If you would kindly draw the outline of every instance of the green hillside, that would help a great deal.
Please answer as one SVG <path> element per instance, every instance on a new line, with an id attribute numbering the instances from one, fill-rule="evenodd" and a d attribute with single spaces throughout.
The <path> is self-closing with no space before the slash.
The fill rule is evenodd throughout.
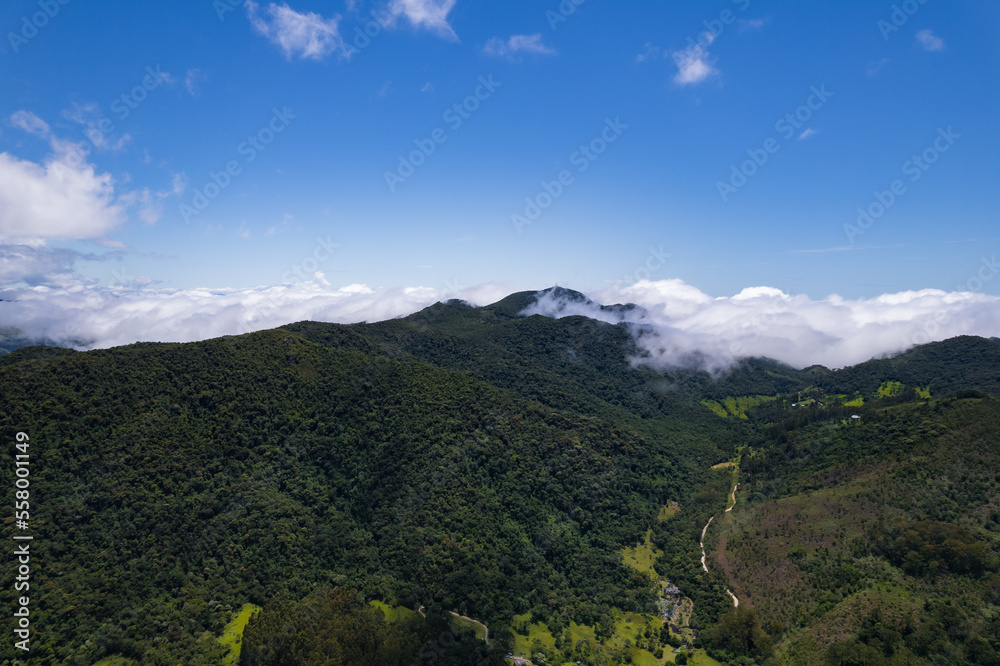
<path id="1" fill-rule="evenodd" d="M 765 359 L 747 360 L 722 377 L 685 367 L 658 372 L 632 363 L 639 352 L 628 327 L 581 318 L 518 317 L 535 294 L 517 294 L 485 309 L 450 301 L 399 320 L 347 326 L 305 322 L 270 331 L 187 344 L 139 344 L 91 353 L 27 346 L 0 357 L 0 426 L 14 456 L 15 434 L 30 436 L 33 663 L 219 664 L 248 663 L 313 663 L 324 654 L 335 663 L 502 663 L 509 650 L 540 663 L 670 663 L 690 652 L 693 663 L 998 663 L 1000 480 L 997 341 L 961 337 L 836 372 L 817 367 L 799 371 Z M 23 534 L 10 511 L 3 537 Z M 8 584 L 0 595 L 12 609 L 16 592 Z M 20 657 L 9 641 L 0 660 Z M 704 530 L 707 573 L 699 559 Z M 13 464 L 1 472 L 13 488 Z M 727 588 L 743 602 L 735 611 Z"/>
<path id="2" fill-rule="evenodd" d="M 813 422 L 766 429 L 759 460 L 741 474 L 742 503 L 713 531 L 712 552 L 715 565 L 728 572 L 735 593 L 759 615 L 760 622 L 773 636 L 778 664 L 854 664 L 999 663 L 1000 609 L 1000 402 L 983 398 L 919 402 L 871 408 L 860 420 L 818 419 Z"/>
<path id="3" fill-rule="evenodd" d="M 248 602 L 263 605 L 276 594 L 302 599 L 317 585 L 352 583 L 369 596 L 500 623 L 537 606 L 588 623 L 614 608 L 646 610 L 652 592 L 620 562 L 619 549 L 640 537 L 665 503 L 686 493 L 685 483 L 672 472 L 672 459 L 684 456 L 628 426 L 543 406 L 477 380 L 424 364 L 389 360 L 313 344 L 282 330 L 187 345 L 142 344 L 110 350 L 24 360 L 0 369 L 0 390 L 4 396 L 3 431 L 10 442 L 19 430 L 31 437 L 34 545 L 46 563 L 36 577 L 37 624 L 46 628 L 35 649 L 58 660 L 88 660 L 115 653 L 159 663 L 205 659 L 231 614 Z"/>

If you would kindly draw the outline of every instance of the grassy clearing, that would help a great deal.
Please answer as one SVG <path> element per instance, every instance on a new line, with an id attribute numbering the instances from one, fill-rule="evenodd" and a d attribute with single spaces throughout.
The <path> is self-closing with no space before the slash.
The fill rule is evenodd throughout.
<path id="1" fill-rule="evenodd" d="M 219 642 L 231 649 L 223 660 L 223 665 L 230 666 L 237 664 L 239 660 L 243 632 L 248 622 L 255 613 L 261 610 L 261 607 L 248 603 L 242 607 L 240 611 L 225 627 Z"/>
<path id="2" fill-rule="evenodd" d="M 898 395 L 902 392 L 903 386 L 899 381 L 887 381 L 882 384 L 877 391 L 877 397 L 890 397 Z"/>
<path id="3" fill-rule="evenodd" d="M 515 616 L 512 628 L 515 639 L 515 654 L 520 656 L 529 657 L 533 644 L 537 640 L 545 651 L 552 651 L 555 647 L 555 638 L 546 624 L 538 622 L 531 623 L 531 613 Z"/>
<path id="4" fill-rule="evenodd" d="M 624 562 L 627 566 L 636 570 L 647 574 L 654 578 L 658 578 L 654 568 L 654 564 L 657 558 L 662 555 L 662 551 L 656 550 L 651 541 L 651 536 L 652 530 L 648 530 L 646 534 L 644 543 L 631 548 L 626 548 L 621 551 Z"/>
<path id="5" fill-rule="evenodd" d="M 644 636 L 647 629 L 654 635 L 660 631 L 662 623 L 658 617 L 615 611 L 613 635 L 603 642 L 597 641 L 594 627 L 571 623 L 568 632 L 571 646 L 576 646 L 581 640 L 594 652 L 603 652 L 607 654 L 619 654 L 626 649 L 631 656 L 631 663 L 643 666 L 661 666 L 675 662 L 676 656 L 669 647 L 664 647 L 663 658 L 657 659 L 652 651 L 646 649 L 650 640 Z M 512 628 L 515 639 L 514 654 L 528 658 L 539 647 L 549 655 L 554 651 L 555 640 L 546 624 L 531 621 L 530 614 L 515 616 Z M 703 650 L 688 652 L 692 660 L 688 663 L 703 666 L 720 666 L 717 662 L 706 655 Z M 562 666 L 572 666 L 576 661 L 550 662 Z M 537 639 L 538 643 L 533 650 L 532 645 Z"/>
<path id="6" fill-rule="evenodd" d="M 370 605 L 374 606 L 382 610 L 387 622 L 391 623 L 418 615 L 414 610 L 400 606 L 394 607 L 378 600 L 370 601 Z"/>
<path id="7" fill-rule="evenodd" d="M 859 396 L 853 400 L 843 403 L 846 407 L 862 407 L 864 404 L 864 397 Z"/>
<path id="8" fill-rule="evenodd" d="M 689 659 L 688 664 L 695 666 L 721 666 L 721 663 L 712 658 L 702 651 L 696 651 L 693 655 L 689 655 Z"/>
<path id="9" fill-rule="evenodd" d="M 727 418 L 729 415 L 724 406 L 714 400 L 702 400 L 701 404 L 705 406 L 718 416 L 722 418 Z"/>
<path id="10" fill-rule="evenodd" d="M 719 416 L 725 418 L 732 416 L 742 419 L 747 419 L 749 410 L 754 407 L 772 401 L 777 400 L 777 396 L 759 396 L 726 397 L 721 402 L 710 400 L 702 400 L 702 404 Z"/>
<path id="11" fill-rule="evenodd" d="M 671 504 L 660 508 L 657 518 L 657 522 L 666 522 L 672 518 L 680 511 L 681 507 L 675 502 L 671 502 Z"/>

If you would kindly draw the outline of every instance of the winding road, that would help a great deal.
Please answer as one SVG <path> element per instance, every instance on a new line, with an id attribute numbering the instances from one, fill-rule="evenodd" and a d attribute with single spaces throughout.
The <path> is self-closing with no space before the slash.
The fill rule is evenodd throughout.
<path id="1" fill-rule="evenodd" d="M 706 524 L 703 529 L 701 537 L 700 545 L 702 552 L 701 563 L 705 572 L 708 572 L 706 561 L 706 554 L 704 546 L 704 539 L 708 528 L 715 516 L 712 516 Z"/>
<path id="2" fill-rule="evenodd" d="M 705 572 L 709 572 L 706 562 L 706 553 L 704 545 L 704 540 L 708 527 L 714 519 L 713 515 L 704 526 L 701 536 L 700 546 L 702 551 L 701 562 L 703 568 Z M 736 499 L 736 491 L 739 484 L 737 483 L 734 487 L 731 495 L 732 505 L 724 511 L 728 513 L 735 507 Z M 733 600 L 734 607 L 739 607 L 739 600 L 733 592 L 727 588 L 726 591 Z"/>
<path id="3" fill-rule="evenodd" d="M 455 617 L 469 622 L 479 626 L 483 628 L 484 632 L 484 641 L 489 644 L 488 635 L 489 630 L 487 626 L 481 622 L 465 616 L 462 616 L 454 612 L 449 611 L 450 614 Z"/>
<path id="4" fill-rule="evenodd" d="M 731 496 L 731 500 L 732 504 L 724 511 L 728 513 L 732 511 L 735 506 L 736 502 L 736 492 L 738 488 L 739 484 L 737 483 L 734 487 Z"/>

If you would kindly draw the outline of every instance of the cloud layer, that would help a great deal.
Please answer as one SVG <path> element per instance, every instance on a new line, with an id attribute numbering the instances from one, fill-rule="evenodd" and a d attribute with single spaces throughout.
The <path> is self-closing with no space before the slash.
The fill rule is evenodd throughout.
<path id="1" fill-rule="evenodd" d="M 391 289 L 372 289 L 362 284 L 331 289 L 320 274 L 315 281 L 289 285 L 248 289 L 216 289 L 168 290 L 71 286 L 56 288 L 41 286 L 0 291 L 0 327 L 18 328 L 24 337 L 85 349 L 111 347 L 141 341 L 187 342 L 272 328 L 302 320 L 347 323 L 384 320 L 410 314 L 442 300 L 457 298 L 480 304 L 495 302 L 511 291 L 493 284 L 452 292 L 422 287 Z"/>
<path id="2" fill-rule="evenodd" d="M 816 363 L 838 368 L 904 350 L 914 345 L 966 334 L 990 337 L 1000 335 L 1000 297 L 969 292 L 911 291 L 852 301 L 835 296 L 817 300 L 767 287 L 748 288 L 731 297 L 712 297 L 679 280 L 644 281 L 590 295 L 598 303 L 636 303 L 642 309 L 610 312 L 594 304 L 544 298 L 527 313 L 556 317 L 582 315 L 613 323 L 627 322 L 648 356 L 640 361 L 658 368 L 696 363 L 709 370 L 722 370 L 743 357 L 765 356 L 802 368 Z M 0 327 L 19 328 L 26 337 L 86 348 L 101 348 L 141 341 L 183 342 L 266 329 L 306 319 L 342 323 L 383 320 L 410 314 L 441 300 L 457 298 L 479 305 L 495 302 L 512 291 L 494 283 L 453 292 L 424 287 L 376 290 L 360 284 L 332 289 L 319 274 L 315 281 L 274 287 L 237 290 L 173 290 L 38 286 L 0 291 Z"/>
<path id="3" fill-rule="evenodd" d="M 610 313 L 588 304 L 568 304 L 548 297 L 529 312 L 551 316 L 578 314 L 615 323 L 630 322 L 639 344 L 649 355 L 642 362 L 663 368 L 695 362 L 710 370 L 721 370 L 746 357 L 769 357 L 800 368 L 819 363 L 835 369 L 904 350 L 912 346 L 966 334 L 988 337 L 1000 336 L 1000 297 L 968 292 L 951 293 L 938 290 L 909 291 L 866 299 L 848 300 L 834 295 L 818 301 L 803 295 L 792 296 L 770 287 L 747 288 L 734 296 L 714 298 L 679 280 L 642 281 L 623 289 L 612 289 L 593 296 L 602 303 L 629 302 L 642 306 L 645 311 Z"/>

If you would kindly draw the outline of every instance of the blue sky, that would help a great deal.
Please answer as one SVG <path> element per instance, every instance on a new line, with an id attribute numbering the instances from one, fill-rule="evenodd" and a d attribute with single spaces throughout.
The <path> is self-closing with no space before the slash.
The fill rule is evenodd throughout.
<path id="1" fill-rule="evenodd" d="M 0 238 L 6 287 L 79 292 L 258 288 L 307 282 L 334 290 L 360 284 L 374 290 L 423 288 L 437 295 L 490 287 L 489 293 L 562 284 L 589 292 L 626 288 L 638 281 L 680 281 L 716 298 L 763 286 L 811 298 L 875 299 L 883 294 L 928 289 L 998 295 L 1000 281 L 974 278 L 1000 245 L 997 128 L 1000 8 L 989 0 L 813 3 L 737 0 L 691 3 L 581 1 L 478 3 L 461 0 L 239 2 L 235 0 L 134 1 L 8 0 L 0 9 Z"/>

